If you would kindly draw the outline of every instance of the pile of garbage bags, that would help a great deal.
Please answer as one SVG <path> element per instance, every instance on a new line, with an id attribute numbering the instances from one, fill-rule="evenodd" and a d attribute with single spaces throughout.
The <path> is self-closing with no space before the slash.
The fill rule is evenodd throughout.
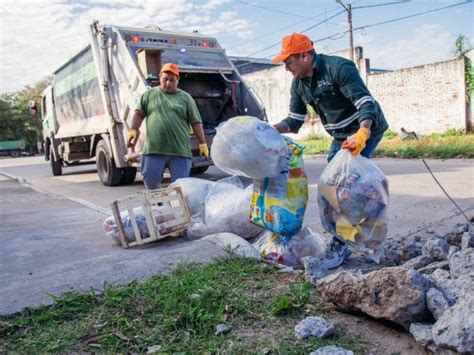
<path id="1" fill-rule="evenodd" d="M 378 263 L 382 252 L 388 229 L 387 224 L 388 220 L 387 209 L 389 202 L 388 180 L 379 168 L 370 160 L 361 156 L 354 156 L 347 150 L 341 149 L 323 171 L 318 186 L 318 202 L 321 221 L 325 230 L 365 253 L 369 258 Z"/>
<path id="2" fill-rule="evenodd" d="M 192 222 L 186 233 L 188 237 L 195 238 L 203 237 L 212 234 L 226 232 L 236 234 L 246 239 L 250 239 L 262 232 L 260 228 L 250 223 L 249 218 L 249 209 L 251 194 L 253 190 L 252 184 L 246 187 L 238 177 L 231 177 L 222 179 L 215 182 L 191 177 L 187 178 L 179 179 L 171 185 L 181 187 L 183 192 L 184 197 L 190 209 Z"/>

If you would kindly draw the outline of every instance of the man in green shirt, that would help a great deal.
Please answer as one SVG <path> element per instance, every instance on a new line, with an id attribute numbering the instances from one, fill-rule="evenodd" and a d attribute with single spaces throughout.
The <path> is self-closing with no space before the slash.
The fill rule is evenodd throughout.
<path id="1" fill-rule="evenodd" d="M 201 155 L 208 158 L 209 152 L 205 139 L 201 117 L 193 98 L 187 93 L 177 88 L 179 80 L 179 69 L 175 64 L 167 63 L 162 66 L 160 73 L 160 86 L 147 90 L 141 97 L 137 105 L 128 134 L 128 146 L 133 146 L 136 142 L 140 126 L 146 117 L 146 138 L 141 160 L 141 171 L 146 189 L 155 189 L 160 188 L 164 170 L 168 166 L 172 183 L 180 178 L 189 176 L 193 157 L 190 147 L 190 139 L 189 126 L 191 125 L 199 141 L 199 150 Z"/>
<path id="2" fill-rule="evenodd" d="M 311 105 L 320 118 L 325 129 L 333 138 L 328 155 L 329 162 L 341 148 L 349 149 L 353 155 L 360 155 L 369 158 L 382 138 L 384 131 L 389 127 L 378 103 L 372 96 L 361 78 L 357 69 L 353 62 L 341 57 L 316 54 L 311 40 L 305 35 L 298 33 L 294 33 L 283 38 L 280 54 L 272 60 L 274 63 L 283 62 L 286 68 L 294 77 L 291 88 L 290 111 L 287 117 L 273 126 L 281 133 L 297 133 L 303 124 L 307 111 L 307 106 Z M 327 268 L 334 268 L 342 264 L 345 258 L 351 253 L 346 244 L 334 237 L 323 263 Z"/>

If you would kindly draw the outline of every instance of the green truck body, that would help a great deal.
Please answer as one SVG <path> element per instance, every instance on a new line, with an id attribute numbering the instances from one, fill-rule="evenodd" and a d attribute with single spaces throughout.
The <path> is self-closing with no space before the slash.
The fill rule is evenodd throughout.
<path id="1" fill-rule="evenodd" d="M 17 157 L 21 155 L 26 146 L 26 145 L 24 140 L 10 140 L 8 141 L 0 141 L 0 154 L 3 155 L 10 155 L 13 157 Z"/>

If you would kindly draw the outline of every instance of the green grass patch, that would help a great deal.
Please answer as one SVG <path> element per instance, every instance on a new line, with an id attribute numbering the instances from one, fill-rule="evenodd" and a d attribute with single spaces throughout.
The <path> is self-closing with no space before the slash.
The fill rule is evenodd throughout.
<path id="1" fill-rule="evenodd" d="M 269 349 L 274 353 L 308 353 L 321 346 L 335 344 L 362 354 L 364 341 L 359 338 L 348 337 L 340 332 L 329 339 L 323 340 L 312 338 L 302 341 L 294 338 L 294 325 L 307 316 L 325 313 L 311 285 L 305 282 L 301 276 L 280 273 L 272 266 L 246 259 L 237 258 L 219 260 L 207 266 L 181 265 L 169 276 L 156 276 L 143 282 L 136 282 L 124 287 L 106 286 L 104 296 L 97 297 L 93 291 L 86 293 L 70 293 L 56 299 L 54 305 L 25 311 L 11 318 L 0 317 L 0 353 L 97 352 L 144 353 L 149 347 L 157 346 L 160 352 L 212 353 L 259 353 Z M 215 326 L 222 323 L 232 326 L 232 330 L 227 334 L 215 335 Z"/>
<path id="2" fill-rule="evenodd" d="M 399 135 L 391 131 L 386 131 L 382 140 L 379 144 L 373 155 L 375 157 L 418 158 L 420 157 L 445 159 L 452 158 L 474 158 L 474 134 L 466 134 L 458 130 L 451 129 L 441 134 L 434 134 L 420 137 L 419 140 L 402 140 Z M 318 136 L 313 136 L 305 139 L 297 141 L 306 147 L 305 154 L 327 154 L 331 143 L 332 139 L 328 137 Z"/>

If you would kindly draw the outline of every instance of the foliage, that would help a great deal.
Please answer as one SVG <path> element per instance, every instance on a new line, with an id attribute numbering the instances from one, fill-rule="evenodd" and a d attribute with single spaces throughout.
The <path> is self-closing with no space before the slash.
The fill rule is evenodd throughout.
<path id="1" fill-rule="evenodd" d="M 465 77 L 466 93 L 466 97 L 469 99 L 474 91 L 474 70 L 472 65 L 472 61 L 468 58 L 466 56 L 465 61 Z"/>
<path id="2" fill-rule="evenodd" d="M 445 159 L 452 158 L 474 158 L 474 134 L 467 134 L 463 131 L 458 129 L 449 129 L 445 132 L 440 134 L 433 134 L 420 137 L 419 140 L 402 140 L 397 134 L 387 131 L 374 153 L 374 156 L 379 157 L 416 158 L 420 157 L 439 158 Z M 327 154 L 331 143 L 331 138 L 311 138 L 298 141 L 305 146 L 305 154 Z"/>
<path id="3" fill-rule="evenodd" d="M 459 59 L 460 58 L 468 51 L 472 49 L 472 45 L 469 40 L 467 36 L 461 34 L 456 38 L 452 52 L 455 57 Z"/>
<path id="4" fill-rule="evenodd" d="M 385 139 L 391 139 L 397 136 L 398 136 L 398 134 L 389 129 L 388 129 L 384 132 L 383 137 Z"/>
<path id="5" fill-rule="evenodd" d="M 310 310 L 312 315 L 322 314 L 321 303 L 311 285 L 302 281 L 302 276 L 279 273 L 277 268 L 248 259 L 233 258 L 219 260 L 208 266 L 181 265 L 169 276 L 158 275 L 139 283 L 133 283 L 124 287 L 106 286 L 104 297 L 97 297 L 93 291 L 84 294 L 70 293 L 56 299 L 54 305 L 25 311 L 12 318 L 0 318 L 0 353 L 46 353 L 50 352 L 69 353 L 97 352 L 102 353 L 146 353 L 150 346 L 160 346 L 159 353 L 248 353 L 250 348 L 254 354 L 270 349 L 271 353 L 309 353 L 318 347 L 333 344 L 362 353 L 362 339 L 347 336 L 340 332 L 326 341 L 315 338 L 299 341 L 294 336 L 294 327 Z M 274 313 L 274 305 L 284 298 L 293 305 L 291 311 Z M 216 324 L 232 325 L 232 329 L 228 334 L 215 335 Z"/>
<path id="6" fill-rule="evenodd" d="M 36 146 L 36 142 L 41 131 L 41 123 L 39 119 L 40 113 L 35 116 L 30 115 L 28 106 L 29 100 L 34 99 L 40 101 L 42 91 L 48 85 L 49 79 L 44 79 L 36 84 L 32 87 L 28 87 L 15 93 L 8 93 L 0 95 L 0 141 L 7 140 L 17 140 L 22 139 L 26 141 L 29 148 Z"/>

